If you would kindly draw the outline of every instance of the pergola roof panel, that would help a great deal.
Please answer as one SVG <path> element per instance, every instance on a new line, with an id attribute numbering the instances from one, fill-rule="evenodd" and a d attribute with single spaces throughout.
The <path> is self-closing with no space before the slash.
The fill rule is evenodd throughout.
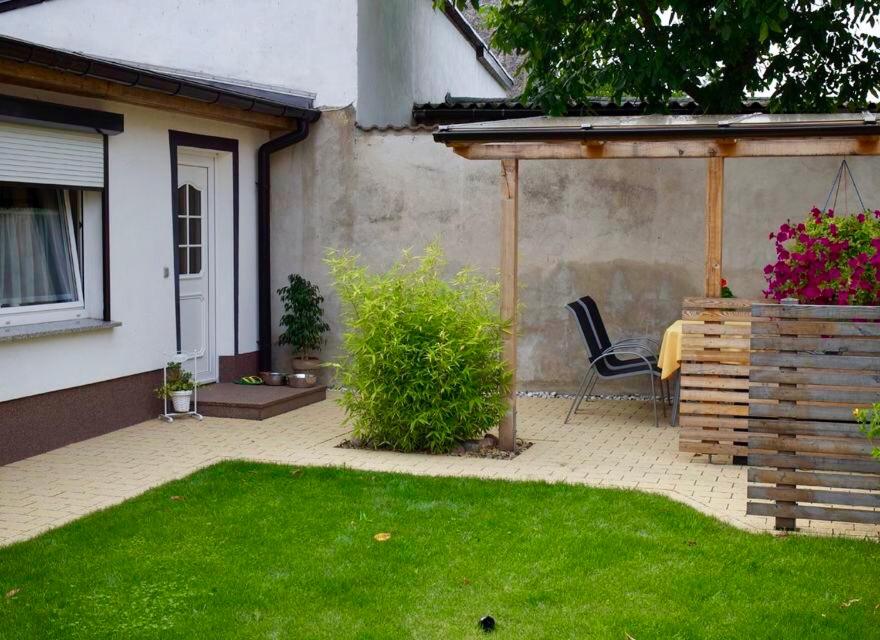
<path id="1" fill-rule="evenodd" d="M 756 114 L 723 115 L 646 115 L 579 117 L 549 117 L 545 116 L 488 122 L 442 125 L 435 130 L 434 137 L 437 142 L 508 142 L 578 140 L 673 140 L 735 138 L 847 136 L 880 134 L 875 114 L 866 113 L 792 114 Z"/>

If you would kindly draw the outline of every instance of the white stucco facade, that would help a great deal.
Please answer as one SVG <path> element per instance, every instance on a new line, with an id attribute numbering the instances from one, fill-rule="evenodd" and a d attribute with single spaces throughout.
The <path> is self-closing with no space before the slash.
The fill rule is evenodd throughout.
<path id="1" fill-rule="evenodd" d="M 124 114 L 125 132 L 109 137 L 108 157 L 109 173 L 111 319 L 123 325 L 98 332 L 36 338 L 0 343 L 0 402 L 8 400 L 159 369 L 176 346 L 175 297 L 173 269 L 174 246 L 171 210 L 171 172 L 169 130 L 236 139 L 239 145 L 239 353 L 257 351 L 256 159 L 257 147 L 268 139 L 267 131 L 117 103 L 0 85 L 0 93 Z M 234 355 L 233 238 L 231 213 L 228 208 L 217 212 L 214 256 L 216 260 L 216 328 L 218 356 Z M 218 186 L 225 181 L 223 169 L 232 167 L 220 157 L 217 163 Z"/>
<path id="2" fill-rule="evenodd" d="M 474 48 L 441 11 L 434 11 L 431 0 L 150 0 L 53 0 L 0 14 L 0 34 L 81 53 L 317 94 L 315 105 L 320 109 L 356 105 L 361 125 L 408 125 L 413 102 L 441 102 L 447 94 L 503 98 L 505 89 L 479 61 Z"/>
<path id="3" fill-rule="evenodd" d="M 444 14 L 433 9 L 430 0 L 358 0 L 358 86 L 357 121 L 363 126 L 409 123 L 413 103 L 441 102 L 449 91 L 455 95 L 504 98 L 506 89 L 480 64 L 474 49 Z"/>
<path id="4" fill-rule="evenodd" d="M 357 0 L 104 0 L 53 0 L 0 14 L 0 33 L 36 43 L 111 58 L 197 72 L 318 93 L 320 106 L 342 106 L 355 103 L 357 96 Z"/>

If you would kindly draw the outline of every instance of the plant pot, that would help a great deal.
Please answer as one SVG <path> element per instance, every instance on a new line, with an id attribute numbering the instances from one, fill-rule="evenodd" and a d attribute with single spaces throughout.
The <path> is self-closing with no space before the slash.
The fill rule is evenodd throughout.
<path id="1" fill-rule="evenodd" d="M 185 391 L 177 391 L 171 392 L 171 398 L 174 411 L 178 413 L 184 413 L 189 412 L 193 393 L 192 389 Z"/>
<path id="2" fill-rule="evenodd" d="M 288 386 L 296 388 L 309 388 L 315 386 L 317 382 L 317 377 L 311 373 L 303 372 L 299 372 L 289 375 L 287 378 L 287 382 Z"/>
<path id="3" fill-rule="evenodd" d="M 315 357 L 294 357 L 291 361 L 291 366 L 294 371 L 309 371 L 321 367 L 321 360 Z"/>

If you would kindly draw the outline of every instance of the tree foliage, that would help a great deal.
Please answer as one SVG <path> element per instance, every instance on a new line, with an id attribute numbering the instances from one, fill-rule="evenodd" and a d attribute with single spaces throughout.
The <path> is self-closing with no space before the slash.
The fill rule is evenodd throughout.
<path id="1" fill-rule="evenodd" d="M 610 88 L 612 98 L 635 97 L 646 102 L 649 110 L 662 111 L 671 97 L 686 93 L 710 113 L 738 113 L 743 99 L 754 94 L 770 95 L 770 110 L 792 112 L 823 112 L 845 105 L 860 109 L 880 84 L 880 39 L 869 32 L 880 16 L 880 0 L 723 0 L 712 2 L 700 0 L 500 0 L 490 5 L 483 0 L 482 12 L 494 34 L 490 42 L 496 50 L 524 55 L 521 71 L 528 74 L 524 95 L 554 113 L 563 113 L 567 105 L 597 95 L 597 88 Z M 482 0 L 455 0 L 456 6 L 479 6 Z"/>

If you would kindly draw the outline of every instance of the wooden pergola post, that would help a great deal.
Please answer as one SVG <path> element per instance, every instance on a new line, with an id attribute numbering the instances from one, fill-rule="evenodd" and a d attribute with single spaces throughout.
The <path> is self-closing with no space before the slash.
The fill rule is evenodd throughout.
<path id="1" fill-rule="evenodd" d="M 707 161 L 707 180 L 705 218 L 706 231 L 705 248 L 705 284 L 704 289 L 706 297 L 713 298 L 721 297 L 721 291 L 723 240 L 723 205 L 724 183 L 724 157 L 710 157 Z"/>
<path id="2" fill-rule="evenodd" d="M 507 402 L 508 406 L 507 411 L 499 426 L 499 448 L 510 451 L 515 450 L 516 434 L 516 405 L 517 317 L 518 225 L 518 159 L 506 159 L 501 161 L 501 266 L 501 318 L 511 324 L 509 330 L 504 337 L 504 358 L 512 374 L 512 379 Z"/>

